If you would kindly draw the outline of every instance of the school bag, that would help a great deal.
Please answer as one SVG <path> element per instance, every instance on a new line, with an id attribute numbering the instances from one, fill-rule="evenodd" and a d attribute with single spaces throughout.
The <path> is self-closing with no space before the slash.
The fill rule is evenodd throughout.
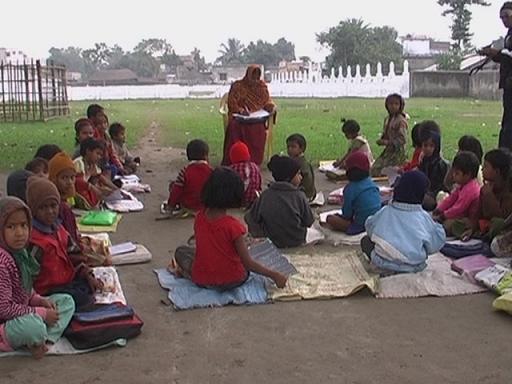
<path id="1" fill-rule="evenodd" d="M 80 312 L 75 314 L 64 334 L 65 336 L 75 349 L 87 349 L 96 347 L 107 344 L 118 339 L 129 339 L 138 336 L 141 332 L 143 321 L 134 312 L 132 308 L 119 303 L 106 306 L 101 306 L 90 312 Z"/>

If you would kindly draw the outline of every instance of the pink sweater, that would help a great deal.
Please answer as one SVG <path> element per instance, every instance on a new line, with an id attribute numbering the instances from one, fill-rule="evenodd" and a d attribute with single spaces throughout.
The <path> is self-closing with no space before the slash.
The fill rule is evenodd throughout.
<path id="1" fill-rule="evenodd" d="M 5 250 L 0 247 L 0 351 L 9 351 L 11 349 L 5 337 L 5 329 L 4 331 L 5 322 L 24 315 L 31 314 L 36 314 L 45 319 L 47 310 L 41 306 L 42 297 L 35 293 L 35 291 L 27 292 L 22 286 L 20 273 L 12 256 Z"/>
<path id="2" fill-rule="evenodd" d="M 467 217 L 472 217 L 476 215 L 478 211 L 479 198 L 480 192 L 480 186 L 476 178 L 469 181 L 469 182 L 462 186 L 458 186 L 449 196 L 438 205 L 437 209 L 444 214 L 446 219 L 455 219 Z"/>

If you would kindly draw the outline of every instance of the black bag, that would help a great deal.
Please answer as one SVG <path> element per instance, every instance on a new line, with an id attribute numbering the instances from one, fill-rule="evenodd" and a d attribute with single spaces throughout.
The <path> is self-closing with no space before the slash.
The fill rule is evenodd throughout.
<path id="1" fill-rule="evenodd" d="M 130 309 L 120 304 L 116 304 L 119 308 L 119 313 L 123 312 L 123 316 L 116 316 L 114 311 L 112 311 L 113 315 L 111 318 L 105 317 L 102 321 L 82 322 L 76 319 L 81 317 L 79 314 L 71 321 L 64 334 L 75 349 L 88 349 L 104 345 L 121 338 L 128 339 L 138 336 L 141 332 L 143 321 L 134 313 L 129 316 Z"/>

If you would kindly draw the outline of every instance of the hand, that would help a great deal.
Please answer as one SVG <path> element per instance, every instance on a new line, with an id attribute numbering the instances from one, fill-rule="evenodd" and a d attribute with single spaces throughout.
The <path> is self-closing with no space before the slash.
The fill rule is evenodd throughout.
<path id="1" fill-rule="evenodd" d="M 95 278 L 92 274 L 88 276 L 87 280 L 92 292 L 102 291 L 104 287 L 104 286 L 103 282 L 99 279 Z"/>
<path id="2" fill-rule="evenodd" d="M 245 107 L 240 109 L 239 112 L 239 114 L 246 116 L 248 116 L 250 113 L 249 109 L 245 106 Z"/>
<path id="3" fill-rule="evenodd" d="M 476 52 L 478 53 L 478 54 L 492 58 L 496 57 L 500 51 L 498 49 L 490 47 L 485 47 Z"/>
<path id="4" fill-rule="evenodd" d="M 473 234 L 473 230 L 472 229 L 468 229 L 462 233 L 460 237 L 461 241 L 462 241 L 464 242 L 469 241 Z"/>
<path id="5" fill-rule="evenodd" d="M 50 327 L 54 325 L 58 322 L 59 318 L 59 316 L 58 312 L 54 309 L 48 309 L 46 314 L 45 323 Z"/>
<path id="6" fill-rule="evenodd" d="M 389 142 L 388 140 L 383 139 L 379 139 L 378 141 L 377 139 L 377 144 L 380 146 L 387 146 Z"/>
<path id="7" fill-rule="evenodd" d="M 272 103 L 268 103 L 262 108 L 266 111 L 270 113 L 272 113 L 274 110 L 274 105 Z"/>
<path id="8" fill-rule="evenodd" d="M 274 276 L 273 275 L 273 280 L 278 288 L 283 288 L 286 286 L 287 280 L 288 278 L 284 275 L 280 273 L 276 272 Z"/>
<path id="9" fill-rule="evenodd" d="M 57 309 L 56 304 L 50 300 L 45 298 L 41 299 L 41 305 L 42 307 L 50 309 L 55 310 Z"/>
<path id="10" fill-rule="evenodd" d="M 338 168 L 341 166 L 341 161 L 338 160 L 332 163 L 332 165 L 333 167 Z"/>

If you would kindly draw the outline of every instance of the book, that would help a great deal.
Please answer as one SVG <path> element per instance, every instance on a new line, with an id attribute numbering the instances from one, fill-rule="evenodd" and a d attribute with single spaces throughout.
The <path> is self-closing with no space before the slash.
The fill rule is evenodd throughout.
<path id="1" fill-rule="evenodd" d="M 269 118 L 270 114 L 270 113 L 262 109 L 251 113 L 248 115 L 244 115 L 236 113 L 233 114 L 233 116 L 236 120 L 247 123 L 255 123 L 264 122 Z"/>
<path id="2" fill-rule="evenodd" d="M 110 254 L 113 256 L 128 253 L 133 252 L 137 249 L 136 245 L 131 242 L 124 242 L 126 243 L 122 243 L 114 245 L 109 247 Z"/>

